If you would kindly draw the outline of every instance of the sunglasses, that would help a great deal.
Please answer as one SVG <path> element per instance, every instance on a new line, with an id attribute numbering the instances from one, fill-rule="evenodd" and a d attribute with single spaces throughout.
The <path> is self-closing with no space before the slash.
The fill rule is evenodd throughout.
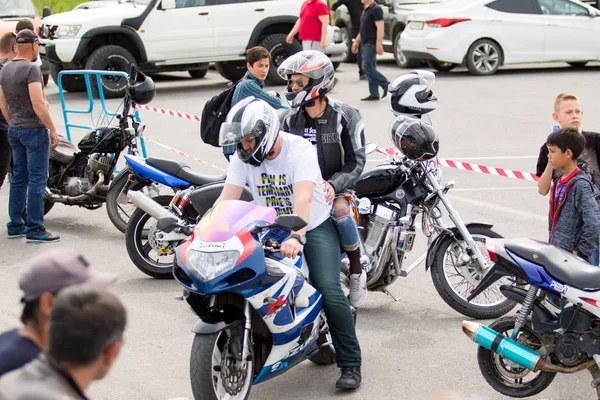
<path id="1" fill-rule="evenodd" d="M 302 88 L 307 85 L 306 84 L 302 79 L 292 79 L 288 80 L 288 86 L 293 86 L 294 84 L 300 88 Z"/>

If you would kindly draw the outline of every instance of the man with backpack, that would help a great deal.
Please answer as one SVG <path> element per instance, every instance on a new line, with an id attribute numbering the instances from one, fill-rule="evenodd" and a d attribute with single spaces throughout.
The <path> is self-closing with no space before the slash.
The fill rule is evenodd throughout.
<path id="1" fill-rule="evenodd" d="M 218 147 L 218 137 L 221 123 L 224 122 L 226 116 L 230 108 L 243 99 L 251 96 L 263 100 L 275 109 L 279 109 L 284 107 L 281 100 L 277 94 L 272 95 L 268 92 L 264 90 L 265 80 L 269 71 L 271 56 L 267 49 L 261 46 L 256 46 L 246 51 L 246 65 L 248 70 L 244 77 L 239 81 L 222 93 L 212 98 L 206 105 L 202 113 L 201 126 L 201 135 L 204 142 Z M 235 152 L 235 146 L 223 146 L 223 153 L 227 159 Z"/>

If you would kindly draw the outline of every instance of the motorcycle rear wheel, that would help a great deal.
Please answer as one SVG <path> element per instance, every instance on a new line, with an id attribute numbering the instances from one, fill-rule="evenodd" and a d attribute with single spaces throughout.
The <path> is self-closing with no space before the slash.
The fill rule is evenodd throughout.
<path id="1" fill-rule="evenodd" d="M 498 318 L 507 313 L 515 307 L 516 303 L 506 298 L 498 289 L 499 284 L 489 288 L 470 302 L 466 300 L 469 293 L 480 281 L 484 275 L 479 270 L 479 266 L 472 262 L 467 265 L 457 265 L 458 255 L 451 253 L 460 249 L 458 245 L 453 238 L 447 237 L 438 246 L 431 268 L 431 275 L 435 288 L 444 301 L 456 311 L 466 316 L 477 319 L 491 319 Z M 485 238 L 501 238 L 502 236 L 491 230 L 483 227 L 472 226 L 468 229 L 476 244 L 484 244 L 479 247 L 487 261 L 491 264 L 485 245 Z M 454 285 L 451 281 L 454 277 L 458 277 L 459 283 Z M 454 255 L 454 265 L 446 266 L 447 262 L 452 260 Z M 480 303 L 489 299 L 491 303 Z M 459 289 L 464 287 L 464 292 Z"/>
<path id="2" fill-rule="evenodd" d="M 554 372 L 541 372 L 535 373 L 522 367 L 483 347 L 478 346 L 477 358 L 480 371 L 487 382 L 497 391 L 502 394 L 510 397 L 519 398 L 533 396 L 545 390 L 552 382 L 556 375 Z M 526 325 L 522 328 L 517 338 L 517 342 L 536 351 L 543 346 L 541 339 L 530 327 L 530 320 Z M 510 337 L 516 321 L 516 316 L 510 316 L 501 318 L 493 322 L 489 327 L 504 336 Z M 532 378 L 526 382 L 526 378 Z"/>
<path id="3" fill-rule="evenodd" d="M 190 377 L 193 395 L 195 400 L 213 400 L 225 398 L 232 400 L 243 400 L 248 399 L 251 390 L 253 377 L 253 360 L 252 353 L 244 371 L 234 368 L 239 361 L 228 357 L 228 344 L 231 332 L 227 329 L 222 331 L 206 335 L 196 334 L 192 346 L 190 361 Z M 228 378 L 234 380 L 229 385 L 238 387 L 240 375 L 243 379 L 242 388 L 236 387 L 233 391 L 240 390 L 232 395 L 232 387 L 228 391 L 225 383 Z M 251 348 L 251 344 L 246 343 Z"/>
<path id="4" fill-rule="evenodd" d="M 152 277 L 159 279 L 173 279 L 172 270 L 174 255 L 174 245 L 172 249 L 168 248 L 162 249 L 166 254 L 159 255 L 158 251 L 153 247 L 151 242 L 153 231 L 157 221 L 144 211 L 140 209 L 136 209 L 132 215 L 128 224 L 125 239 L 127 251 L 132 261 L 140 271 Z M 157 196 L 152 199 L 167 209 L 173 196 Z M 173 251 L 170 255 L 166 253 Z"/>

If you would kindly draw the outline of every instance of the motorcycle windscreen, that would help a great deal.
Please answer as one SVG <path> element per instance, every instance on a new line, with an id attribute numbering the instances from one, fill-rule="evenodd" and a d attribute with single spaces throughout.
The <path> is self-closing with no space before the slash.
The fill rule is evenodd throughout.
<path id="1" fill-rule="evenodd" d="M 196 228 L 195 235 L 201 240 L 205 242 L 223 242 L 228 240 L 244 228 L 249 225 L 255 222 L 264 222 L 268 224 L 272 224 L 277 216 L 276 209 L 261 206 L 241 200 L 227 200 L 221 202 L 215 207 L 211 209 L 205 214 Z"/>

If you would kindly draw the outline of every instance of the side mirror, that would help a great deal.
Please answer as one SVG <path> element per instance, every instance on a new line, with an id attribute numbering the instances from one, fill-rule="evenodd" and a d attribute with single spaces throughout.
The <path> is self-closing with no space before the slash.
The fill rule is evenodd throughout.
<path id="1" fill-rule="evenodd" d="M 365 152 L 367 155 L 372 153 L 376 151 L 378 147 L 377 143 L 373 142 L 369 143 L 365 146 Z"/>
<path id="2" fill-rule="evenodd" d="M 166 216 L 159 219 L 158 220 L 156 226 L 157 229 L 166 233 L 168 233 L 172 232 L 177 225 L 179 221 L 175 217 L 171 216 Z"/>
<path id="3" fill-rule="evenodd" d="M 273 225 L 278 226 L 295 231 L 299 230 L 303 228 L 308 224 L 300 217 L 296 215 L 282 215 L 277 217 Z"/>
<path id="4" fill-rule="evenodd" d="M 176 4 L 175 0 L 162 0 L 161 5 L 161 9 L 163 10 L 174 9 L 176 8 Z"/>
<path id="5" fill-rule="evenodd" d="M 50 16 L 52 12 L 51 13 L 51 8 L 48 6 L 44 6 L 43 9 L 42 18 L 44 18 Z"/>

